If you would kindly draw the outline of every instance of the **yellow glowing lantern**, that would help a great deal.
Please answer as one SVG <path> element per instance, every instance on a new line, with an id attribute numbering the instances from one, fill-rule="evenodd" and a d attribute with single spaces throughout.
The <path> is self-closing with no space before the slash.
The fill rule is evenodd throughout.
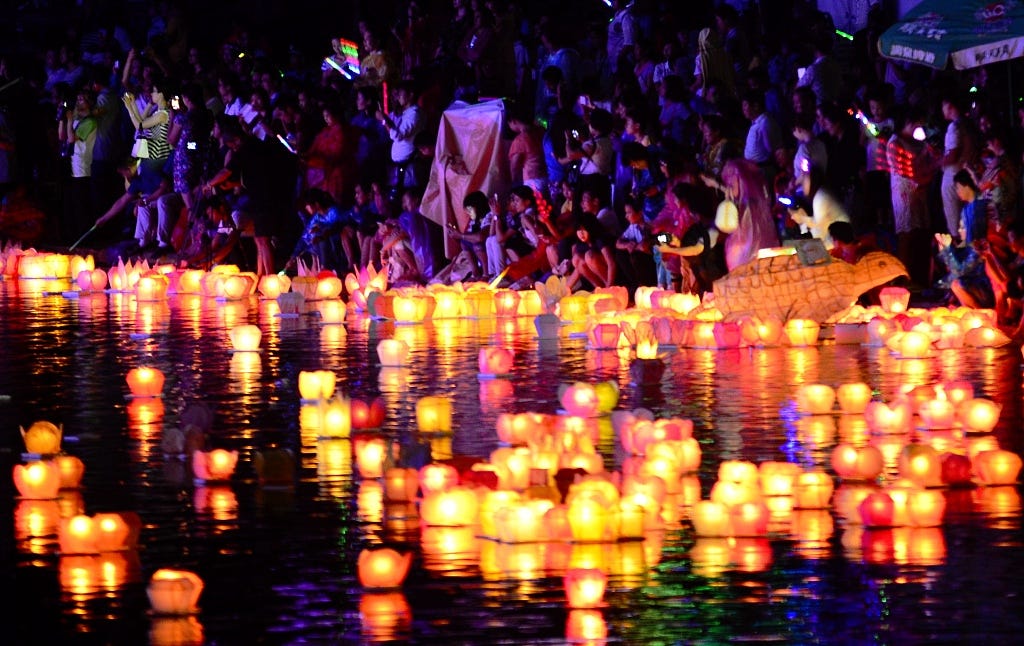
<path id="1" fill-rule="evenodd" d="M 573 322 L 579 323 L 585 321 L 589 314 L 589 306 L 587 294 L 575 294 L 562 297 L 557 303 L 556 313 L 562 321 Z"/>
<path id="2" fill-rule="evenodd" d="M 924 426 L 929 429 L 946 429 L 953 428 L 956 418 L 956 409 L 952 403 L 943 396 L 934 399 L 928 400 L 922 403 L 918 410 L 918 413 Z"/>
<path id="3" fill-rule="evenodd" d="M 823 471 L 809 471 L 802 473 L 798 476 L 794 486 L 794 509 L 822 509 L 828 506 L 834 490 L 834 484 L 830 475 Z"/>
<path id="4" fill-rule="evenodd" d="M 336 275 L 323 275 L 316 280 L 316 285 L 311 300 L 321 300 L 336 299 L 340 297 L 344 286 L 342 280 Z"/>
<path id="5" fill-rule="evenodd" d="M 749 317 L 740 322 L 741 337 L 747 344 L 757 346 L 774 346 L 780 343 L 785 330 L 782 321 L 775 317 L 760 318 L 756 317 Z"/>
<path id="6" fill-rule="evenodd" d="M 831 412 L 836 399 L 836 390 L 826 384 L 805 384 L 798 389 L 796 399 L 797 407 L 800 412 L 812 415 L 827 415 Z"/>
<path id="7" fill-rule="evenodd" d="M 818 338 L 820 330 L 820 324 L 815 321 L 807 319 L 791 319 L 786 321 L 784 328 L 786 336 L 791 346 L 800 347 L 814 346 L 818 344 Z"/>
<path id="8" fill-rule="evenodd" d="M 59 525 L 58 534 L 58 545 L 61 553 L 71 555 L 99 553 L 98 542 L 98 525 L 94 518 L 82 514 L 68 518 L 62 519 Z"/>
<path id="9" fill-rule="evenodd" d="M 196 574 L 189 571 L 163 568 L 154 571 L 147 589 L 147 594 L 152 609 L 156 614 L 173 615 L 193 614 L 198 612 L 198 601 L 204 586 L 202 579 Z"/>
<path id="10" fill-rule="evenodd" d="M 963 339 L 964 346 L 978 348 L 997 348 L 1011 343 L 1012 339 L 999 329 L 990 325 L 984 325 L 982 326 L 973 328 L 965 332 Z"/>
<path id="11" fill-rule="evenodd" d="M 54 461 L 60 473 L 60 485 L 61 489 L 75 489 L 79 487 L 82 478 L 84 474 L 84 463 L 78 457 L 71 455 L 63 454 L 55 457 Z"/>
<path id="12" fill-rule="evenodd" d="M 214 449 L 207 452 L 197 450 L 193 454 L 192 465 L 195 478 L 200 481 L 209 482 L 228 481 L 235 470 L 238 458 L 238 451 L 230 451 L 223 449 Z"/>
<path id="13" fill-rule="evenodd" d="M 901 358 L 908 359 L 921 359 L 931 357 L 932 347 L 932 338 L 926 333 L 912 330 L 907 332 L 892 334 L 886 344 L 886 345 Z"/>
<path id="14" fill-rule="evenodd" d="M 105 271 L 98 268 L 87 270 L 83 270 L 77 274 L 76 282 L 80 290 L 84 292 L 97 292 L 106 289 L 108 277 Z"/>
<path id="15" fill-rule="evenodd" d="M 690 515 L 696 535 L 702 537 L 727 537 L 731 535 L 731 528 L 729 508 L 725 503 L 709 500 L 702 500 L 693 505 Z"/>
<path id="16" fill-rule="evenodd" d="M 419 485 L 424 496 L 435 493 L 447 490 L 459 484 L 459 472 L 452 466 L 447 464 L 437 463 L 432 463 L 423 466 L 419 471 Z"/>
<path id="17" fill-rule="evenodd" d="M 387 457 L 388 445 L 384 437 L 357 436 L 354 441 L 354 449 L 358 471 L 362 478 L 373 479 L 382 478 L 384 462 Z"/>
<path id="18" fill-rule="evenodd" d="M 982 451 L 976 454 L 972 460 L 974 470 L 981 482 L 986 485 L 1015 485 L 1022 466 L 1022 460 L 1020 456 L 1010 451 L 999 449 Z"/>
<path id="19" fill-rule="evenodd" d="M 301 399 L 308 402 L 324 399 L 330 399 L 334 393 L 336 385 L 336 377 L 335 373 L 329 370 L 318 370 L 316 371 L 300 371 L 298 381 L 298 387 Z"/>
<path id="20" fill-rule="evenodd" d="M 489 289 L 472 289 L 464 293 L 463 300 L 466 316 L 470 318 L 477 319 L 493 318 L 495 316 L 494 305 L 495 304 L 493 291 Z"/>
<path id="21" fill-rule="evenodd" d="M 464 311 L 462 293 L 452 289 L 440 289 L 433 292 L 435 305 L 432 317 L 435 319 L 443 319 L 462 318 Z"/>
<path id="22" fill-rule="evenodd" d="M 50 461 L 34 461 L 24 465 L 18 464 L 13 467 L 13 479 L 20 496 L 25 499 L 33 499 L 44 500 L 57 498 L 60 487 L 60 472 L 56 464 Z"/>
<path id="23" fill-rule="evenodd" d="M 321 400 L 320 409 L 320 421 L 319 436 L 323 438 L 348 438 L 351 431 L 351 413 L 349 400 L 344 397 L 336 396 L 328 400 Z"/>
<path id="24" fill-rule="evenodd" d="M 724 504 L 728 506 L 734 506 L 746 502 L 760 500 L 761 496 L 759 486 L 753 483 L 740 483 L 728 481 L 718 480 L 713 485 L 709 495 L 710 500 Z"/>
<path id="25" fill-rule="evenodd" d="M 935 527 L 942 524 L 946 505 L 945 495 L 937 489 L 917 489 L 909 492 L 906 502 L 906 507 L 911 527 Z"/>
<path id="26" fill-rule="evenodd" d="M 176 293 L 181 294 L 200 294 L 202 291 L 202 282 L 205 274 L 202 270 L 196 269 L 184 269 L 178 276 L 176 280 L 175 289 Z"/>
<path id="27" fill-rule="evenodd" d="M 416 416 L 418 431 L 426 433 L 450 433 L 452 429 L 452 402 L 450 398 L 445 396 L 425 396 L 418 400 L 416 406 Z"/>
<path id="28" fill-rule="evenodd" d="M 339 326 L 343 324 L 347 316 L 347 307 L 345 303 L 338 299 L 330 299 L 316 302 L 316 308 L 322 323 L 327 326 Z M 343 328 L 338 328 L 343 331 Z"/>
<path id="29" fill-rule="evenodd" d="M 874 401 L 870 402 L 865 409 L 865 419 L 870 430 L 877 433 L 901 433 L 907 431 L 912 423 L 913 413 L 908 400 L 902 399 L 889 403 Z"/>
<path id="30" fill-rule="evenodd" d="M 61 449 L 62 433 L 62 426 L 57 426 L 50 422 L 41 420 L 33 423 L 27 430 L 22 427 L 20 429 L 27 453 L 39 455 L 51 455 L 59 453 Z"/>
<path id="31" fill-rule="evenodd" d="M 403 324 L 408 324 L 421 323 L 426 319 L 428 312 L 428 301 L 426 297 L 420 294 L 409 294 L 395 293 L 392 302 L 392 307 L 393 317 L 396 323 Z"/>
<path id="32" fill-rule="evenodd" d="M 607 583 L 607 576 L 601 569 L 587 568 L 573 568 L 566 571 L 564 581 L 567 603 L 570 608 L 584 609 L 601 607 Z"/>
<path id="33" fill-rule="evenodd" d="M 965 400 L 957 407 L 957 416 L 966 431 L 987 433 L 993 430 L 998 421 L 1001 410 L 1001 405 L 987 399 L 978 398 Z"/>
<path id="34" fill-rule="evenodd" d="M 470 487 L 455 486 L 446 490 L 425 494 L 420 504 L 420 515 L 424 523 L 431 526 L 464 526 L 471 525 L 477 522 L 479 503 L 475 492 Z"/>
<path id="35" fill-rule="evenodd" d="M 856 446 L 846 443 L 839 443 L 833 450 L 831 456 L 831 465 L 838 476 L 846 480 L 873 480 L 881 474 L 884 467 L 884 461 L 881 451 L 874 445 Z"/>
<path id="36" fill-rule="evenodd" d="M 384 497 L 387 502 L 414 502 L 419 484 L 417 470 L 410 468 L 391 468 L 384 472 Z"/>
<path id="37" fill-rule="evenodd" d="M 378 357 L 382 366 L 387 367 L 405 367 L 409 352 L 409 346 L 405 341 L 393 339 L 382 339 L 378 344 L 377 349 Z"/>
<path id="38" fill-rule="evenodd" d="M 520 298 L 518 308 L 518 315 L 526 317 L 534 317 L 544 313 L 544 305 L 540 293 L 533 289 L 518 292 Z"/>
<path id="39" fill-rule="evenodd" d="M 478 362 L 479 372 L 481 376 L 486 376 L 491 377 L 505 375 L 510 372 L 513 364 L 513 355 L 511 351 L 506 348 L 500 347 L 481 347 L 479 353 Z"/>
<path id="40" fill-rule="evenodd" d="M 229 332 L 229 338 L 231 342 L 233 351 L 238 352 L 258 352 L 260 348 L 260 343 L 262 335 L 262 330 L 256 325 L 248 324 L 234 327 Z"/>
<path id="41" fill-rule="evenodd" d="M 719 481 L 731 482 L 753 486 L 758 480 L 758 467 L 752 462 L 744 460 L 725 460 L 719 465 L 718 476 Z"/>
<path id="42" fill-rule="evenodd" d="M 497 539 L 505 544 L 528 543 L 546 540 L 544 520 L 546 512 L 555 505 L 551 500 L 519 500 L 498 508 L 493 515 L 493 521 Z"/>
<path id="43" fill-rule="evenodd" d="M 770 497 L 792 496 L 796 479 L 801 472 L 799 465 L 790 462 L 766 461 L 758 464 L 758 479 L 762 495 Z"/>
<path id="44" fill-rule="evenodd" d="M 590 498 L 580 497 L 572 500 L 567 509 L 567 517 L 573 541 L 578 542 L 600 542 L 608 539 L 607 535 L 610 529 L 609 510 L 597 500 Z"/>
<path id="45" fill-rule="evenodd" d="M 235 301 L 244 299 L 252 294 L 256 285 L 255 277 L 250 273 L 238 273 L 226 276 L 220 284 L 220 292 L 218 296 L 230 301 Z"/>
<path id="46" fill-rule="evenodd" d="M 844 414 L 863 414 L 868 404 L 871 400 L 872 392 L 870 386 L 862 382 L 846 383 L 840 385 L 836 390 L 836 397 L 839 403 L 840 409 Z"/>
<path id="47" fill-rule="evenodd" d="M 130 369 L 126 376 L 126 381 L 132 397 L 161 397 L 165 379 L 162 372 L 156 368 L 143 366 Z"/>
<path id="48" fill-rule="evenodd" d="M 883 310 L 891 314 L 898 314 L 906 311 L 909 304 L 910 296 L 910 292 L 906 288 L 889 286 L 884 288 L 879 291 L 879 301 Z"/>
<path id="49" fill-rule="evenodd" d="M 653 360 L 658 358 L 658 349 L 659 345 L 657 339 L 652 336 L 650 337 L 637 339 L 636 346 L 636 357 L 640 360 Z"/>
<path id="50" fill-rule="evenodd" d="M 256 287 L 262 299 L 276 300 L 280 295 L 289 291 L 291 284 L 290 278 L 285 274 L 268 274 L 261 277 Z"/>
<path id="51" fill-rule="evenodd" d="M 412 559 L 412 553 L 400 554 L 391 548 L 380 548 L 378 549 L 365 549 L 360 552 L 357 562 L 357 572 L 360 583 L 363 587 L 371 589 L 388 589 L 400 587 L 407 575 Z"/>

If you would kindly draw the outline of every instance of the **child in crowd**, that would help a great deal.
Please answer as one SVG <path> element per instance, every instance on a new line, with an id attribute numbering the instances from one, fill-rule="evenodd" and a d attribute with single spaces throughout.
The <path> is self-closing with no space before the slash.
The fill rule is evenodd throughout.
<path id="1" fill-rule="evenodd" d="M 616 242 L 616 262 L 621 278 L 629 293 L 633 294 L 638 286 L 655 284 L 657 279 L 654 258 L 652 251 L 652 238 L 650 227 L 644 218 L 642 208 L 636 199 L 626 200 L 624 209 L 627 226 Z"/>

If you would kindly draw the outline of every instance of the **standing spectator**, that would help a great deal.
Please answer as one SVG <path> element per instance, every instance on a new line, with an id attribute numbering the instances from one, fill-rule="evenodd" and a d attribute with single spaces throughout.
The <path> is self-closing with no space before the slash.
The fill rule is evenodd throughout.
<path id="1" fill-rule="evenodd" d="M 827 168 L 828 157 L 825 144 L 813 134 L 813 120 L 807 117 L 801 117 L 793 126 L 793 135 L 797 145 L 793 160 L 792 182 L 789 189 L 792 190 L 799 186 L 803 175 L 809 171 L 812 166 L 823 170 Z"/>
<path id="2" fill-rule="evenodd" d="M 872 90 L 867 96 L 868 108 L 868 123 L 861 123 L 861 142 L 865 149 L 866 172 L 864 181 L 865 193 L 864 226 L 866 230 L 878 230 L 884 225 L 888 227 L 891 217 L 892 201 L 890 191 L 891 182 L 886 157 L 887 143 L 895 129 L 895 123 L 890 113 L 889 90 L 884 87 Z"/>
<path id="3" fill-rule="evenodd" d="M 107 204 L 114 200 L 123 188 L 116 168 L 128 152 L 125 142 L 126 126 L 125 114 L 120 100 L 111 89 L 108 70 L 96 69 L 93 73 L 92 88 L 96 96 L 96 104 L 92 112 L 97 124 L 96 138 L 93 149 L 93 160 L 91 169 L 92 205 Z"/>
<path id="4" fill-rule="evenodd" d="M 358 87 L 367 85 L 381 89 L 383 84 L 390 81 L 393 75 L 392 65 L 382 46 L 381 38 L 372 30 L 368 29 L 363 33 L 363 57 L 360 61 L 360 75 L 353 83 Z"/>
<path id="5" fill-rule="evenodd" d="M 778 238 L 769 203 L 768 188 L 763 174 L 754 163 L 744 159 L 729 160 L 723 169 L 721 183 L 706 176 L 702 176 L 706 184 L 724 192 L 725 198 L 734 204 L 738 214 L 738 224 L 732 232 L 723 230 L 727 235 L 724 248 L 726 265 L 729 271 L 757 258 L 758 249 L 778 246 Z"/>
<path id="6" fill-rule="evenodd" d="M 63 117 L 58 125 L 58 137 L 68 154 L 70 161 L 70 180 L 66 214 L 66 223 L 65 238 L 72 241 L 78 238 L 88 227 L 88 221 L 93 209 L 92 194 L 91 169 L 93 158 L 93 147 L 96 139 L 97 123 L 92 114 L 94 103 L 94 96 L 91 90 L 83 89 L 76 94 L 74 106 L 65 106 Z"/>
<path id="7" fill-rule="evenodd" d="M 722 46 L 717 32 L 710 28 L 703 28 L 698 37 L 698 53 L 695 62 L 691 92 L 699 97 L 707 98 L 708 90 L 713 82 L 718 82 L 727 95 L 736 96 L 736 84 L 732 62 L 728 53 Z"/>
<path id="8" fill-rule="evenodd" d="M 508 122 L 509 128 L 516 134 L 509 149 L 509 158 L 512 183 L 530 186 L 543 194 L 547 194 L 547 171 L 544 158 L 543 143 L 544 133 L 528 115 L 528 110 L 515 109 L 509 117 Z"/>
<path id="9" fill-rule="evenodd" d="M 741 27 L 739 14 L 735 7 L 725 3 L 720 3 L 715 10 L 715 16 L 716 28 L 724 49 L 728 53 L 733 69 L 737 84 L 742 85 L 745 79 L 747 65 L 751 58 L 751 49 L 748 43 L 748 38 Z"/>
<path id="10" fill-rule="evenodd" d="M 404 187 L 416 185 L 417 180 L 408 169 L 416 151 L 415 136 L 425 127 L 416 102 L 417 97 L 412 81 L 400 81 L 394 88 L 393 104 L 395 109 L 389 114 L 385 114 L 381 108 L 377 109 L 376 116 L 387 128 L 391 143 L 391 163 L 392 171 L 389 182 L 394 200 Z"/>
<path id="11" fill-rule="evenodd" d="M 304 180 L 306 189 L 321 189 L 328 193 L 339 204 L 347 192 L 347 184 L 350 180 L 353 165 L 347 158 L 346 135 L 341 106 L 332 102 L 324 105 L 322 113 L 324 125 L 314 138 L 310 146 L 301 157 L 305 165 L 305 175 Z"/>
<path id="12" fill-rule="evenodd" d="M 977 141 L 973 126 L 965 113 L 962 98 L 957 92 L 943 96 L 941 104 L 943 117 L 949 122 L 945 131 L 942 167 L 941 194 L 947 232 L 954 236 L 958 230 L 961 206 L 954 180 L 957 173 L 962 169 L 975 163 L 977 152 Z"/>
<path id="13" fill-rule="evenodd" d="M 765 111 L 763 93 L 749 92 L 743 97 L 742 108 L 744 117 L 751 122 L 747 132 L 744 150 L 744 158 L 753 163 L 761 169 L 766 179 L 773 178 L 778 169 L 776 162 L 776 152 L 780 150 L 783 144 L 780 130 L 778 125 L 772 117 Z"/>
<path id="14" fill-rule="evenodd" d="M 834 40 L 832 33 L 823 33 L 812 38 L 814 61 L 805 70 L 804 74 L 797 82 L 797 87 L 811 87 L 819 103 L 831 103 L 839 100 L 843 81 L 843 71 L 839 64 L 832 56 Z"/>
<path id="15" fill-rule="evenodd" d="M 938 162 L 924 138 L 924 112 L 912 107 L 903 117 L 899 130 L 890 137 L 886 149 L 888 167 L 890 175 L 892 207 L 896 240 L 896 254 L 908 270 L 912 284 L 919 286 L 929 285 L 929 255 L 922 250 L 930 248 L 928 241 L 930 225 L 927 206 L 927 190 Z"/>
<path id="16" fill-rule="evenodd" d="M 802 188 L 805 199 L 811 202 L 811 213 L 808 214 L 802 206 L 794 205 L 796 208 L 791 207 L 792 218 L 800 227 L 802 233 L 807 234 L 814 238 L 822 240 L 827 249 L 832 249 L 833 241 L 829 232 L 830 225 L 834 222 L 849 222 L 850 218 L 841 204 L 829 188 L 825 186 L 825 170 L 819 167 L 811 166 L 801 176 L 800 184 Z"/>
<path id="17" fill-rule="evenodd" d="M 129 93 L 125 95 L 124 102 L 131 120 L 136 129 L 136 140 L 145 142 L 144 146 L 134 150 L 144 163 L 159 169 L 165 164 L 172 151 L 168 138 L 170 121 L 169 98 L 173 96 L 165 80 L 154 81 L 149 101 L 143 111 L 139 112 L 134 96 Z"/>
<path id="18" fill-rule="evenodd" d="M 213 155 L 212 147 L 213 143 L 212 138 L 213 116 L 202 101 L 202 88 L 196 84 L 190 84 L 184 89 L 181 96 L 183 110 L 175 113 L 167 139 L 173 148 L 173 179 L 174 189 L 180 196 L 187 210 L 191 215 L 197 200 L 196 190 L 207 175 Z"/>
<path id="19" fill-rule="evenodd" d="M 383 181 L 386 176 L 386 168 L 389 155 L 390 140 L 387 130 L 375 116 L 380 100 L 380 95 L 374 87 L 361 87 L 356 90 L 355 97 L 356 110 L 349 123 L 352 130 L 352 136 L 358 137 L 355 155 L 355 181 Z"/>
<path id="20" fill-rule="evenodd" d="M 866 231 L 862 213 L 862 203 L 861 176 L 865 167 L 864 153 L 859 140 L 859 133 L 856 123 L 848 113 L 832 103 L 819 105 L 818 111 L 823 131 L 821 137 L 826 146 L 828 163 L 826 170 L 826 182 L 843 205 L 847 213 L 853 216 L 852 222 L 858 235 Z"/>
<path id="21" fill-rule="evenodd" d="M 636 42 L 636 29 L 635 18 L 633 14 L 633 2 L 629 0 L 613 0 L 612 6 L 614 14 L 607 27 L 607 56 L 609 71 L 614 74 L 617 70 L 622 69 L 619 62 L 624 59 L 628 68 L 628 59 Z"/>
<path id="22" fill-rule="evenodd" d="M 720 179 L 722 170 L 727 161 L 741 156 L 738 143 L 734 140 L 726 136 L 727 125 L 721 115 L 715 114 L 709 114 L 702 117 L 700 127 L 703 137 L 703 146 L 697 160 L 701 172 L 715 178 Z"/>

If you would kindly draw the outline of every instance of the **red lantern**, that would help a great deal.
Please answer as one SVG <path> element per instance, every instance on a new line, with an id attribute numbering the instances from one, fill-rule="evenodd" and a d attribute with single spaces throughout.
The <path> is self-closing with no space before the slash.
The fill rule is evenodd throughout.
<path id="1" fill-rule="evenodd" d="M 965 455 L 953 453 L 944 453 L 941 457 L 941 478 L 943 483 L 953 487 L 970 485 L 973 472 L 971 460 Z"/>
<path id="2" fill-rule="evenodd" d="M 858 507 L 862 524 L 867 527 L 889 527 L 893 526 L 895 511 L 895 504 L 892 498 L 888 493 L 881 491 L 869 493 L 862 501 Z"/>

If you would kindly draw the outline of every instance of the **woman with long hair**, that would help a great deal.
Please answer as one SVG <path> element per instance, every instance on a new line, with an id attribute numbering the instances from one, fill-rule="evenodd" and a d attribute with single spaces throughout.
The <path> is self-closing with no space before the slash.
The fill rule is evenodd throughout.
<path id="1" fill-rule="evenodd" d="M 715 222 L 720 231 L 727 235 L 724 245 L 726 265 L 729 271 L 757 258 L 758 249 L 778 246 L 778 236 L 775 228 L 770 206 L 767 187 L 763 172 L 756 164 L 744 159 L 731 159 L 723 165 L 721 184 L 706 175 L 702 177 L 709 186 L 714 186 L 724 192 L 725 199 L 732 203 L 736 211 L 735 228 Z"/>

